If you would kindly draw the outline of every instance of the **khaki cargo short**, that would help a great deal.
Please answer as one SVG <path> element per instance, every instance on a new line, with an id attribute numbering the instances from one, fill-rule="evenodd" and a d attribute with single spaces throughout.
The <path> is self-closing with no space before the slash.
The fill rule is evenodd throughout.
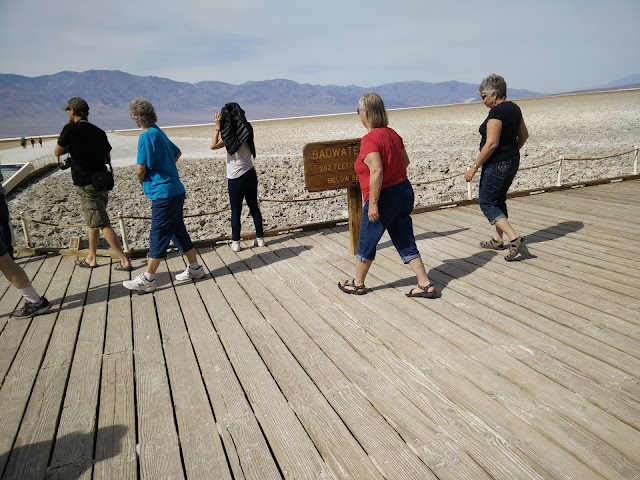
<path id="1" fill-rule="evenodd" d="M 81 208 L 84 216 L 85 222 L 90 228 L 103 228 L 111 226 L 109 218 L 106 209 L 108 201 L 108 191 L 96 191 L 92 185 L 88 185 L 83 187 L 76 186 L 76 190 L 80 198 Z"/>

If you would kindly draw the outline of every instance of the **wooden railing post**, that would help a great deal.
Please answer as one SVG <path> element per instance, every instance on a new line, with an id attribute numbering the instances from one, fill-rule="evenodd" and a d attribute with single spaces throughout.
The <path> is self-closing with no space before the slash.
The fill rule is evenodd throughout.
<path id="1" fill-rule="evenodd" d="M 129 247 L 128 240 L 126 232 L 124 220 L 122 216 L 122 212 L 118 212 L 117 216 L 118 218 L 119 224 L 122 240 L 123 251 L 125 252 L 129 252 Z"/>
<path id="2" fill-rule="evenodd" d="M 27 223 L 23 216 L 23 212 L 19 212 L 19 219 L 20 219 L 23 230 L 25 240 L 26 244 L 27 247 L 31 247 L 33 246 L 31 242 L 29 233 Z"/>
<path id="3" fill-rule="evenodd" d="M 347 188 L 348 198 L 348 214 L 351 250 L 351 255 L 356 255 L 358 246 L 359 232 L 362 214 L 362 195 L 359 187 Z"/>
<path id="4" fill-rule="evenodd" d="M 633 174 L 636 175 L 638 174 L 638 156 L 640 148 L 639 146 L 635 146 L 634 165 L 634 167 Z"/>
<path id="5" fill-rule="evenodd" d="M 564 156 L 560 156 L 559 158 L 558 169 L 557 177 L 557 181 L 556 185 L 558 186 L 562 186 L 562 173 Z"/>

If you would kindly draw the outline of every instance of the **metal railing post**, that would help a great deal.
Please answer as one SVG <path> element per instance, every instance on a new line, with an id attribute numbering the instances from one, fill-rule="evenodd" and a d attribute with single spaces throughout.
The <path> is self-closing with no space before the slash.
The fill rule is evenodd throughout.
<path id="1" fill-rule="evenodd" d="M 118 212 L 117 217 L 118 217 L 119 225 L 121 233 L 123 250 L 125 252 L 129 252 L 129 248 L 128 239 L 126 233 L 125 225 L 124 220 L 122 216 L 122 212 Z"/>
<path id="2" fill-rule="evenodd" d="M 564 156 L 560 156 L 559 158 L 558 169 L 557 180 L 556 185 L 560 187 L 561 185 L 562 187 L 562 173 Z"/>

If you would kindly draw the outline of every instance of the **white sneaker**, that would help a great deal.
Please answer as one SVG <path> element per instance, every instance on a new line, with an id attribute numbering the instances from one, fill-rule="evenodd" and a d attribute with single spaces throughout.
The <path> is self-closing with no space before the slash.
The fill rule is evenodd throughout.
<path id="1" fill-rule="evenodd" d="M 123 286 L 128 289 L 136 292 L 137 293 L 148 293 L 153 292 L 156 288 L 156 279 L 149 281 L 143 272 L 142 274 L 129 281 L 123 281 Z"/>
<path id="2" fill-rule="evenodd" d="M 256 247 L 263 247 L 265 246 L 265 242 L 263 238 L 261 237 L 256 237 L 253 242 L 253 246 Z"/>
<path id="3" fill-rule="evenodd" d="M 232 241 L 230 245 L 231 249 L 235 252 L 239 252 L 241 250 L 241 246 L 240 241 Z"/>
<path id="4" fill-rule="evenodd" d="M 197 267 L 199 268 L 193 269 L 189 266 L 182 272 L 176 275 L 175 278 L 178 281 L 183 281 L 193 279 L 198 279 L 202 278 L 206 276 L 206 273 L 201 265 Z"/>

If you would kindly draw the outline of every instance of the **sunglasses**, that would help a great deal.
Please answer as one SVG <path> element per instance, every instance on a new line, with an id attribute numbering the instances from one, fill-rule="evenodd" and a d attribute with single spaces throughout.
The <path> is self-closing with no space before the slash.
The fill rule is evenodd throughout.
<path id="1" fill-rule="evenodd" d="M 491 95 L 491 94 L 484 93 L 480 95 L 482 100 L 483 100 L 487 97 Z"/>

